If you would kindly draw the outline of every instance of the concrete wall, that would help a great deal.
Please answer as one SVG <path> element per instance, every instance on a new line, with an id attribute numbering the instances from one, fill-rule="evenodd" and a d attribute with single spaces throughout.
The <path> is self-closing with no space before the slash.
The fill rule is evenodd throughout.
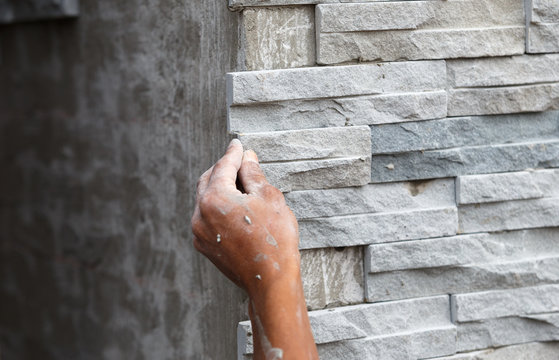
<path id="1" fill-rule="evenodd" d="M 190 223 L 196 179 L 220 156 L 227 142 L 225 88 L 225 72 L 236 70 L 238 13 L 229 12 L 224 1 L 153 0 L 141 1 L 81 0 L 79 19 L 2 25 L 0 29 L 0 157 L 1 164 L 0 351 L 2 359 L 235 359 L 236 325 L 245 312 L 244 295 L 192 249 Z"/>
<path id="2" fill-rule="evenodd" d="M 322 359 L 556 359 L 559 355 L 559 329 L 559 65 L 559 6 L 556 1 L 488 0 L 371 1 L 367 0 L 230 0 L 230 5 L 242 9 L 242 51 L 247 71 L 231 73 L 228 78 L 229 125 L 245 145 L 258 151 L 269 180 L 281 189 L 298 218 L 301 238 L 303 280 L 312 327 Z M 252 346 L 249 322 L 239 323 L 239 359 L 251 358 Z"/>

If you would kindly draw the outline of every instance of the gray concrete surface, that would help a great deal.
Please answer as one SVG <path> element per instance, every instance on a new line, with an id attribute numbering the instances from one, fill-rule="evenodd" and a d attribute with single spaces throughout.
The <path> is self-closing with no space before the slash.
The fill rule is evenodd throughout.
<path id="1" fill-rule="evenodd" d="M 225 72 L 235 70 L 238 13 L 229 12 L 225 1 L 134 0 L 130 1 L 82 0 L 79 19 L 0 26 L 0 138 L 1 190 L 0 300 L 0 350 L 2 359 L 234 359 L 236 354 L 236 324 L 245 318 L 244 295 L 191 248 L 190 220 L 197 176 L 219 157 L 226 144 Z"/>

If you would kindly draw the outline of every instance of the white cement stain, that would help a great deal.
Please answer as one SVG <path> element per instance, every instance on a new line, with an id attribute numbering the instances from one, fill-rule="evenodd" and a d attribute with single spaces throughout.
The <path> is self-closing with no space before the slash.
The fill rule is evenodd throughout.
<path id="1" fill-rule="evenodd" d="M 278 247 L 278 244 L 274 237 L 270 234 L 268 234 L 265 239 L 267 243 L 275 247 Z"/>
<path id="2" fill-rule="evenodd" d="M 255 314 L 254 317 L 253 322 L 257 329 L 258 336 L 259 338 L 257 339 L 260 343 L 265 354 L 266 360 L 283 360 L 283 350 L 279 348 L 274 348 L 267 337 L 265 333 L 264 328 L 258 315 Z M 253 304 L 251 303 L 253 309 L 253 313 L 256 313 L 255 309 Z"/>
<path id="3" fill-rule="evenodd" d="M 255 262 L 259 262 L 263 260 L 265 260 L 269 257 L 265 254 L 260 253 L 256 255 L 253 260 Z"/>

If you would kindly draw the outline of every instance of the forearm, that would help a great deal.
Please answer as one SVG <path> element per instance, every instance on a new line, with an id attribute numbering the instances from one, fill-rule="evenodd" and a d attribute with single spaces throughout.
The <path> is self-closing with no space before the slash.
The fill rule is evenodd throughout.
<path id="1" fill-rule="evenodd" d="M 286 276 L 280 280 L 268 285 L 261 291 L 254 291 L 249 306 L 249 313 L 252 325 L 254 348 L 254 360 L 289 359 L 319 359 L 311 330 L 308 317 L 300 275 L 297 272 L 296 276 Z"/>

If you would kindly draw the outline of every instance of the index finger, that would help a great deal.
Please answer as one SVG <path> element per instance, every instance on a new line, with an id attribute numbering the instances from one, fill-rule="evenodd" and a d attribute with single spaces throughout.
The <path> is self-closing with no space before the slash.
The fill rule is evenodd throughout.
<path id="1" fill-rule="evenodd" d="M 243 148 L 241 142 L 237 139 L 233 139 L 230 143 L 224 155 L 214 166 L 209 182 L 209 187 L 216 187 L 221 190 L 238 191 L 235 183 L 239 169 L 240 169 L 243 155 Z"/>

